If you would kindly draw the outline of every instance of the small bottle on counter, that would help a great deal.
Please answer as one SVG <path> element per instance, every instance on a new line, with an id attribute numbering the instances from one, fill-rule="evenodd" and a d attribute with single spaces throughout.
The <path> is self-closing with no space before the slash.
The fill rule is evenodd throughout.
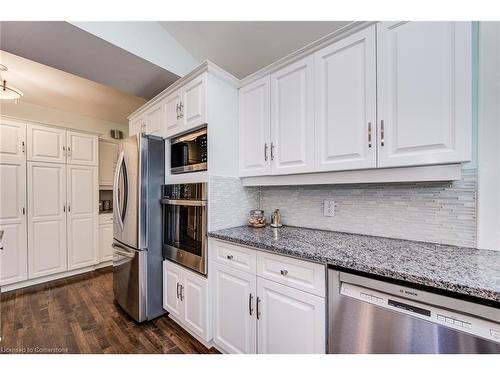
<path id="1" fill-rule="evenodd" d="M 279 209 L 275 209 L 271 216 L 271 227 L 273 227 L 277 228 L 282 226 L 281 219 L 281 214 Z"/>

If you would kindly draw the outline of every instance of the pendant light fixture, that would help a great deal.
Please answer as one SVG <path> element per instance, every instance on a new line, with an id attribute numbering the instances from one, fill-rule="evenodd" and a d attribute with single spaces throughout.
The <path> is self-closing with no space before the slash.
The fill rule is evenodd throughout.
<path id="1" fill-rule="evenodd" d="M 22 97 L 23 95 L 22 91 L 12 86 L 8 85 L 7 81 L 1 77 L 1 73 L 0 75 L 0 100 L 13 100 L 17 103 Z M 0 65 L 0 72 L 3 72 L 8 70 L 6 66 L 1 64 Z"/>

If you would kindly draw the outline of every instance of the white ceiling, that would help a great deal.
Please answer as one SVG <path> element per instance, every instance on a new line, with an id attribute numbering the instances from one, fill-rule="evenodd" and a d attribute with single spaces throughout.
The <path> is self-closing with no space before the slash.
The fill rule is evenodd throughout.
<path id="1" fill-rule="evenodd" d="M 196 21 L 161 21 L 161 25 L 195 58 L 201 61 L 208 59 L 212 61 L 240 79 L 322 37 L 350 23 L 346 21 L 236 21 L 227 22 Z"/>
<path id="2" fill-rule="evenodd" d="M 109 121 L 125 124 L 127 123 L 126 117 L 132 112 L 143 104 L 146 100 L 98 83 L 18 56 L 4 51 L 0 50 L 0 63 L 8 67 L 8 72 L 2 72 L 2 78 L 7 80 L 9 84 L 23 91 L 24 96 L 21 100 L 30 103 Z"/>

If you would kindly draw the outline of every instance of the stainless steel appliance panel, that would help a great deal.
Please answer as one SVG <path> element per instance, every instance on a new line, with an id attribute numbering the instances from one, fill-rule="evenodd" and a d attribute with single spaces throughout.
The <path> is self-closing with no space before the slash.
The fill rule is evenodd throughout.
<path id="1" fill-rule="evenodd" d="M 207 270 L 206 252 L 207 244 L 206 183 L 198 183 L 195 184 L 165 185 L 163 189 L 163 197 L 161 201 L 163 206 L 163 255 L 164 257 L 187 267 L 206 276 Z"/>
<path id="2" fill-rule="evenodd" d="M 500 353 L 500 336 L 497 341 L 493 335 L 497 328 L 500 335 L 500 310 L 494 307 L 482 305 L 408 287 L 330 269 L 328 274 L 329 282 L 329 314 L 328 353 L 388 353 Z"/>
<path id="3" fill-rule="evenodd" d="M 114 249 L 113 256 L 113 289 L 115 298 L 119 305 L 132 317 L 137 321 L 143 321 L 146 316 L 147 294 L 147 251 L 134 249 L 115 240 L 112 245 Z"/>

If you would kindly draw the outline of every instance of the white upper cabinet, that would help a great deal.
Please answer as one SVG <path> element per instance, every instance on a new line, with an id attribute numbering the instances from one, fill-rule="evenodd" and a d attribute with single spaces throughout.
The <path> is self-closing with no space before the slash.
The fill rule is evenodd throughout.
<path id="1" fill-rule="evenodd" d="M 313 103 L 314 87 L 314 60 L 312 54 L 302 60 L 295 62 L 272 74 L 270 78 L 271 86 L 271 142 L 270 155 L 273 174 L 300 173 L 309 172 L 314 169 L 314 107 Z"/>
<path id="2" fill-rule="evenodd" d="M 146 126 L 144 117 L 139 117 L 135 118 L 129 122 L 129 136 L 135 135 L 145 131 L 146 130 Z"/>
<path id="3" fill-rule="evenodd" d="M 96 264 L 98 259 L 98 221 L 97 217 L 98 211 L 98 201 L 97 168 L 88 166 L 72 166 L 67 166 L 67 235 L 68 257 L 68 270 L 75 269 Z"/>
<path id="4" fill-rule="evenodd" d="M 110 140 L 101 139 L 99 142 L 99 185 L 113 187 L 114 174 L 116 166 L 118 155 L 118 142 Z"/>
<path id="5" fill-rule="evenodd" d="M 27 170 L 28 182 L 28 233 L 29 277 L 33 278 L 61 272 L 67 270 L 66 235 L 66 165 L 51 163 L 37 163 L 29 162 Z"/>
<path id="6" fill-rule="evenodd" d="M 162 101 L 151 108 L 146 112 L 145 117 L 146 133 L 160 136 L 163 134 L 164 114 L 164 106 Z"/>
<path id="7" fill-rule="evenodd" d="M 95 135 L 71 131 L 67 131 L 66 134 L 67 158 L 67 163 L 72 164 L 85 165 L 98 166 L 98 137 Z"/>
<path id="8" fill-rule="evenodd" d="M 239 168 L 241 176 L 252 176 L 270 174 L 270 118 L 270 77 L 267 76 L 239 89 Z"/>
<path id="9" fill-rule="evenodd" d="M 324 48 L 315 53 L 315 93 L 316 139 L 315 143 L 317 170 L 328 171 L 368 168 L 376 168 L 376 62 L 375 25 L 363 30 Z"/>
<path id="10" fill-rule="evenodd" d="M 378 115 L 379 137 L 379 167 L 434 164 L 467 161 L 471 156 L 472 119 L 471 106 L 472 57 L 471 52 L 471 22 L 382 22 L 377 25 Z"/>
<path id="11" fill-rule="evenodd" d="M 182 131 L 183 122 L 180 113 L 179 109 L 181 100 L 181 91 L 179 90 L 173 93 L 166 98 L 164 103 L 165 109 L 165 117 L 166 137 L 169 137 L 179 133 Z"/>
<path id="12" fill-rule="evenodd" d="M 180 115 L 183 122 L 183 125 L 186 130 L 201 126 L 207 122 L 206 85 L 206 73 L 204 73 L 188 82 L 182 89 L 182 97 L 180 105 Z"/>
<path id="13" fill-rule="evenodd" d="M 25 161 L 26 157 L 25 155 L 26 139 L 26 124 L 1 118 L 0 127 L 0 163 L 14 163 L 18 164 Z"/>
<path id="14" fill-rule="evenodd" d="M 32 161 L 49 162 L 62 163 L 66 163 L 66 131 L 58 128 L 32 124 L 28 124 L 27 129 L 27 160 Z"/>

